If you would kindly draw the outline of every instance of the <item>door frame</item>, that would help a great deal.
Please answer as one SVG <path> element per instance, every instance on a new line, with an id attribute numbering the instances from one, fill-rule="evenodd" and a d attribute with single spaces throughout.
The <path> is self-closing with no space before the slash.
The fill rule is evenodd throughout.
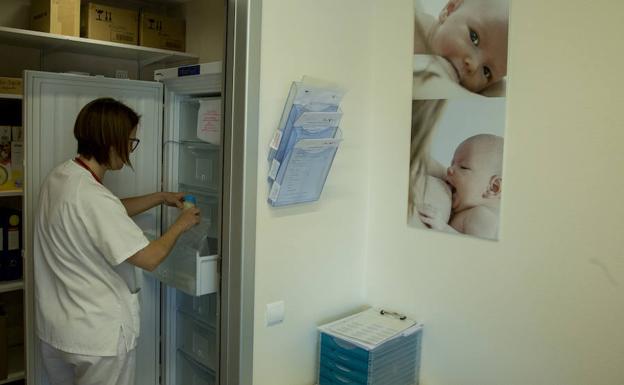
<path id="1" fill-rule="evenodd" d="M 226 36 L 224 70 L 225 74 L 224 95 L 224 169 L 222 271 L 220 362 L 220 385 L 251 385 L 253 381 L 253 358 L 255 246 L 256 218 L 259 109 L 261 17 L 262 0 L 227 0 Z"/>

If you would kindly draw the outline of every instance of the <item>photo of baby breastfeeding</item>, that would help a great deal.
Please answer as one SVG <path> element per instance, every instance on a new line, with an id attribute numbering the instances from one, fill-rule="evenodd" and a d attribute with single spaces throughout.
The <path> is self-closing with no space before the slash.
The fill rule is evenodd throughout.
<path id="1" fill-rule="evenodd" d="M 415 0 L 413 68 L 414 78 L 414 99 L 445 99 L 475 95 L 491 97 L 505 97 L 507 69 L 509 11 L 509 0 Z"/>
<path id="2" fill-rule="evenodd" d="M 445 99 L 413 100 L 410 154 L 408 205 L 408 226 L 495 240 L 499 238 L 500 207 L 503 187 L 503 157 L 506 98 L 458 98 Z"/>

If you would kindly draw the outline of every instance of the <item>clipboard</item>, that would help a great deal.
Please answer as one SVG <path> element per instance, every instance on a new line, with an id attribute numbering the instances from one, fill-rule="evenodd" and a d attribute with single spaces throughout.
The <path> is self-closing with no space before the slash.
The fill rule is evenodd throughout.
<path id="1" fill-rule="evenodd" d="M 422 324 L 401 314 L 382 309 L 370 308 L 369 309 L 351 316 L 319 327 L 320 331 L 343 339 L 361 347 L 367 350 L 373 350 L 378 346 L 388 341 L 398 337 L 411 335 L 422 328 Z"/>

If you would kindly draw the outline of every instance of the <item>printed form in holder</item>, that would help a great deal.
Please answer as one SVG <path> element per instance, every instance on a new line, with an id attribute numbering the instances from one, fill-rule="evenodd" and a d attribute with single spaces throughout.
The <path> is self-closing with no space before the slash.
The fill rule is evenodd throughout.
<path id="1" fill-rule="evenodd" d="M 371 350 L 385 342 L 396 337 L 409 335 L 421 329 L 423 325 L 411 319 L 404 317 L 397 317 L 396 313 L 388 312 L 382 314 L 380 309 L 369 308 L 370 309 L 346 318 L 318 327 L 322 332 L 342 338 L 367 350 Z"/>

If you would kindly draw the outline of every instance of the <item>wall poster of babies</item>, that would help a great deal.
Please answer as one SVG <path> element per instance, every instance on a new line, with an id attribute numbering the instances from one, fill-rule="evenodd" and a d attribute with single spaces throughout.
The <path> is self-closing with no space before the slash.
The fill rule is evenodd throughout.
<path id="1" fill-rule="evenodd" d="M 506 100 L 509 0 L 415 0 L 412 114 L 408 201 L 408 226 L 467 235 L 496 241 L 499 237 L 500 208 L 503 186 L 503 156 Z"/>

